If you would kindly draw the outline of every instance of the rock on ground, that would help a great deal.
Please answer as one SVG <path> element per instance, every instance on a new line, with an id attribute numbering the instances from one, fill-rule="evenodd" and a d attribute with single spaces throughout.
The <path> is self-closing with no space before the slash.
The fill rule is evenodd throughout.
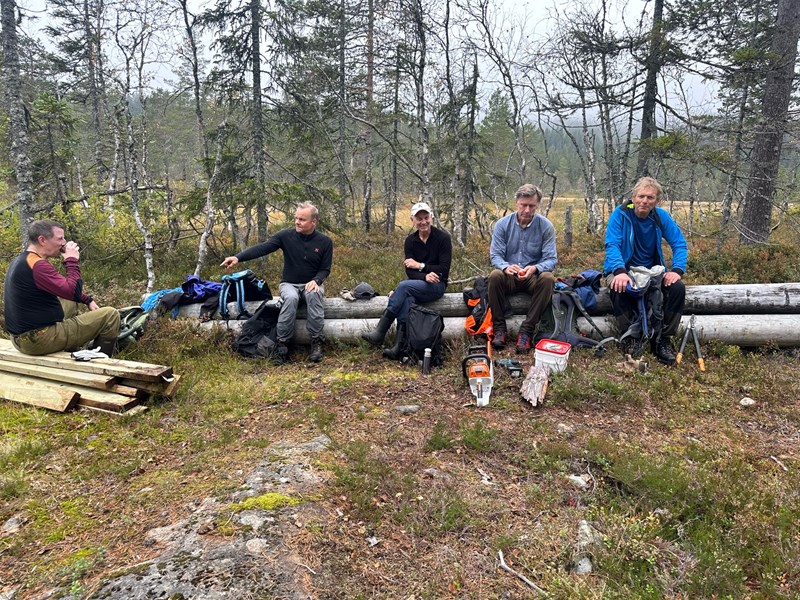
<path id="1" fill-rule="evenodd" d="M 295 523 L 312 521 L 317 509 L 313 504 L 304 503 L 275 510 L 250 509 L 235 513 L 233 523 L 234 535 L 215 535 L 214 527 L 218 518 L 228 520 L 232 503 L 269 492 L 277 492 L 293 497 L 308 495 L 319 489 L 324 479 L 311 468 L 308 458 L 311 454 L 324 450 L 331 442 L 326 436 L 321 436 L 299 446 L 282 442 L 269 447 L 265 454 L 267 458 L 246 477 L 243 488 L 226 501 L 208 498 L 186 519 L 148 532 L 146 542 L 163 548 L 163 552 L 155 558 L 127 569 L 106 581 L 91 597 L 100 599 L 115 600 L 145 600 L 156 599 L 185 600 L 244 600 L 271 597 L 302 600 L 312 597 L 307 585 L 308 569 L 285 542 L 298 530 Z"/>

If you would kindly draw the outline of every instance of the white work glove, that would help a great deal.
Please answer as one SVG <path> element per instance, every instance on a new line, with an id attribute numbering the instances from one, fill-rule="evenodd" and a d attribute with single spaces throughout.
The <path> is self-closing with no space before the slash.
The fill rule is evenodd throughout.
<path id="1" fill-rule="evenodd" d="M 92 350 L 88 349 L 73 352 L 71 353 L 71 357 L 76 360 L 81 361 L 89 361 L 93 359 L 106 359 L 110 358 L 108 355 L 100 350 L 100 346 Z"/>

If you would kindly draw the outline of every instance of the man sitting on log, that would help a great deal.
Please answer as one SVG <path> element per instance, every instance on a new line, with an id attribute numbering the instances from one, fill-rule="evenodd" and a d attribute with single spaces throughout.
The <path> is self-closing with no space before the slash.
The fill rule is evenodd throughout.
<path id="1" fill-rule="evenodd" d="M 307 308 L 307 329 L 311 339 L 309 358 L 313 363 L 323 360 L 324 296 L 324 281 L 329 276 L 332 264 L 333 244 L 331 238 L 316 230 L 318 223 L 318 209 L 308 201 L 297 205 L 294 218 L 295 226 L 278 232 L 266 241 L 246 249 L 233 256 L 225 258 L 221 265 L 229 269 L 238 263 L 271 254 L 279 249 L 283 251 L 284 262 L 279 289 L 282 302 L 277 323 L 276 361 L 287 362 L 289 355 L 289 344 L 294 335 L 298 302 L 304 298 Z"/>
<path id="2" fill-rule="evenodd" d="M 11 342 L 18 351 L 31 355 L 40 355 L 66 350 L 76 350 L 94 339 L 93 347 L 98 347 L 110 357 L 114 351 L 120 327 L 119 311 L 112 307 L 100 308 L 91 296 L 84 292 L 80 268 L 80 247 L 73 241 L 66 241 L 62 224 L 50 220 L 40 220 L 32 223 L 28 231 L 29 243 L 27 248 L 11 265 L 6 275 L 4 289 L 5 329 L 12 335 Z M 47 259 L 61 256 L 67 276 L 62 275 Z M 79 314 L 79 305 L 86 305 L 89 311 Z"/>
<path id="3" fill-rule="evenodd" d="M 610 297 L 619 330 L 624 334 L 637 317 L 637 299 L 631 292 L 632 280 L 628 273 L 634 267 L 652 268 L 658 265 L 666 267 L 662 250 L 662 239 L 666 240 L 672 251 L 672 269 L 664 274 L 661 280 L 662 306 L 653 307 L 658 316 L 654 321 L 651 342 L 651 350 L 658 360 L 665 364 L 674 364 L 676 358 L 672 350 L 670 339 L 676 332 L 680 322 L 685 300 L 685 286 L 681 279 L 687 264 L 687 243 L 680 229 L 667 211 L 656 206 L 663 197 L 663 189 L 658 181 L 650 177 L 643 177 L 637 181 L 632 191 L 632 203 L 618 206 L 610 216 L 605 235 L 605 255 L 604 272 L 609 278 Z M 634 355 L 640 352 L 642 339 L 627 338 L 626 353 Z"/>
<path id="4" fill-rule="evenodd" d="M 508 295 L 521 291 L 531 295 L 531 301 L 525 319 L 520 327 L 516 347 L 518 353 L 528 353 L 539 320 L 551 301 L 555 279 L 552 272 L 557 262 L 556 239 L 555 228 L 549 220 L 536 212 L 542 197 L 541 189 L 532 184 L 524 184 L 515 192 L 516 212 L 499 219 L 494 228 L 490 249 L 491 264 L 496 268 L 490 274 L 488 280 L 489 305 L 492 311 L 494 337 L 492 342 L 493 348 L 502 349 L 506 345 L 508 334 L 505 317 Z"/>
<path id="5" fill-rule="evenodd" d="M 390 296 L 387 308 L 374 331 L 360 336 L 375 347 L 381 346 L 392 323 L 397 319 L 397 334 L 394 346 L 383 350 L 384 357 L 397 360 L 401 352 L 406 333 L 406 320 L 411 304 L 432 302 L 442 297 L 446 289 L 452 257 L 452 244 L 450 236 L 444 231 L 432 226 L 432 209 L 426 202 L 418 202 L 411 207 L 411 221 L 415 231 L 408 235 L 404 243 L 404 264 L 407 278 L 399 283 Z"/>

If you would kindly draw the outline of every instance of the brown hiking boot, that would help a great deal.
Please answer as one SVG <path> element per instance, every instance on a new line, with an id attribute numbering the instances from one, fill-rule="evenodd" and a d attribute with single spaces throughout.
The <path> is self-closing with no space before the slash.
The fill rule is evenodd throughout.
<path id="1" fill-rule="evenodd" d="M 524 333 L 519 333 L 519 334 L 516 346 L 516 353 L 528 353 L 531 348 L 531 338 L 530 334 Z"/>
<path id="2" fill-rule="evenodd" d="M 508 336 L 508 332 L 504 329 L 500 329 L 495 332 L 491 343 L 492 347 L 498 350 L 504 349 L 507 343 Z"/>

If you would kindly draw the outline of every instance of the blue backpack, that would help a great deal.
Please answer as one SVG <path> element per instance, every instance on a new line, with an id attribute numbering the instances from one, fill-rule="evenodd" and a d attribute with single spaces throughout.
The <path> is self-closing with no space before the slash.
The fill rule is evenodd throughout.
<path id="1" fill-rule="evenodd" d="M 245 306 L 247 301 L 271 300 L 273 296 L 269 287 L 265 280 L 257 278 L 250 269 L 227 275 L 221 276 L 222 286 L 219 294 L 218 309 L 221 317 L 229 319 L 228 303 L 235 301 L 238 309 L 238 319 L 246 319 L 252 317 Z"/>

